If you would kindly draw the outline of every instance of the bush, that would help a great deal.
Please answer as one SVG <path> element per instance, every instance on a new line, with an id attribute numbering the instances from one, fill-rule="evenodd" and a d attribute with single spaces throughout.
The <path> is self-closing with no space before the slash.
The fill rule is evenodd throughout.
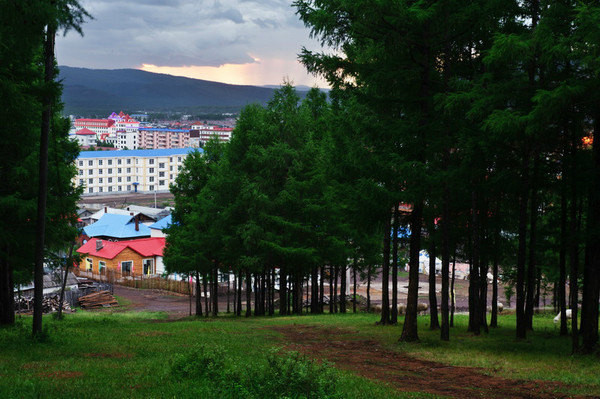
<path id="1" fill-rule="evenodd" d="M 195 378 L 206 377 L 212 379 L 217 379 L 223 374 L 225 366 L 225 352 L 223 348 L 218 346 L 207 347 L 205 344 L 192 349 L 188 353 L 176 355 L 170 365 L 170 374 L 177 377 L 186 378 Z"/>

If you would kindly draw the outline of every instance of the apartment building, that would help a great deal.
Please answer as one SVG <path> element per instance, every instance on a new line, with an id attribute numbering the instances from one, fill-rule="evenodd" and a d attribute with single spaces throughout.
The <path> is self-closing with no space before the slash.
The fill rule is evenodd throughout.
<path id="1" fill-rule="evenodd" d="M 115 121 L 110 119 L 95 119 L 83 118 L 81 119 L 76 119 L 74 122 L 75 129 L 78 130 L 86 128 L 92 131 L 98 135 L 98 138 L 102 134 L 109 134 L 113 133 Z"/>
<path id="2" fill-rule="evenodd" d="M 78 174 L 75 178 L 75 184 L 84 187 L 84 195 L 113 194 L 139 192 L 147 193 L 152 192 L 168 192 L 170 184 L 174 182 L 183 166 L 184 159 L 192 151 L 203 151 L 200 149 L 184 148 L 178 149 L 135 150 L 100 151 L 82 151 L 75 162 L 78 169 Z"/>
<path id="3" fill-rule="evenodd" d="M 144 128 L 139 128 L 138 143 L 139 148 L 154 149 L 179 148 L 186 148 L 190 146 L 189 144 L 190 136 L 189 130 L 179 129 Z"/>
<path id="4" fill-rule="evenodd" d="M 191 126 L 190 136 L 192 137 L 192 144 L 189 146 L 196 146 L 196 142 L 200 146 L 202 146 L 209 140 L 214 137 L 216 137 L 222 142 L 226 142 L 230 141 L 233 133 L 233 128 L 225 127 L 212 126 L 202 125 L 195 125 L 197 124 Z"/>

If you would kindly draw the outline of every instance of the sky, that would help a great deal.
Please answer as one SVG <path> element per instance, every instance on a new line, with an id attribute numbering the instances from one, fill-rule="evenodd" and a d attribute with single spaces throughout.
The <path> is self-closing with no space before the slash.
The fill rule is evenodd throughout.
<path id="1" fill-rule="evenodd" d="M 297 55 L 303 46 L 311 50 L 321 50 L 318 40 L 309 38 L 310 32 L 296 16 L 289 0 L 81 0 L 80 4 L 95 18 L 83 25 L 83 37 L 72 31 L 65 36 L 60 35 L 56 41 L 56 57 L 59 65 L 99 69 L 133 68 L 148 71 L 235 84 L 262 85 L 277 85 L 288 79 L 296 85 L 327 87 L 326 82 L 307 73 L 297 59 Z"/>

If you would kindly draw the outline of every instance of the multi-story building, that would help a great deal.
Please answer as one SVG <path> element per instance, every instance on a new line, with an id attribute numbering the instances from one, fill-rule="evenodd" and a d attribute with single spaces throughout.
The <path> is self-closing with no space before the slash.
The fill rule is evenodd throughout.
<path id="1" fill-rule="evenodd" d="M 197 140 L 199 146 L 204 146 L 202 145 L 215 136 L 222 142 L 230 141 L 233 133 L 233 128 L 225 127 L 198 125 L 195 124 L 191 126 L 190 136 L 194 139 L 192 141 L 194 144 Z"/>
<path id="2" fill-rule="evenodd" d="M 154 149 L 177 148 L 186 148 L 190 146 L 189 144 L 190 134 L 189 130 L 179 129 L 142 128 L 139 128 L 138 143 L 139 148 Z"/>
<path id="3" fill-rule="evenodd" d="M 140 126 L 140 122 L 134 119 L 127 114 L 122 111 L 118 114 L 114 112 L 107 118 L 115 122 L 114 127 L 114 132 L 120 131 L 131 132 L 137 132 Z"/>
<path id="4" fill-rule="evenodd" d="M 78 174 L 75 178 L 75 184 L 84 187 L 84 195 L 112 194 L 138 192 L 168 192 L 170 184 L 174 182 L 183 165 L 183 161 L 189 153 L 197 150 L 190 148 L 181 149 L 133 150 L 105 151 L 82 151 L 76 161 L 76 165 L 78 169 Z"/>
<path id="5" fill-rule="evenodd" d="M 126 149 L 131 150 L 139 148 L 139 131 L 117 131 L 115 135 L 114 142 L 116 148 L 122 149 Z"/>
<path id="6" fill-rule="evenodd" d="M 115 121 L 111 119 L 92 119 L 84 118 L 82 119 L 75 119 L 74 124 L 76 131 L 85 128 L 96 133 L 99 138 L 101 134 L 109 133 L 107 134 L 113 133 L 113 128 Z"/>

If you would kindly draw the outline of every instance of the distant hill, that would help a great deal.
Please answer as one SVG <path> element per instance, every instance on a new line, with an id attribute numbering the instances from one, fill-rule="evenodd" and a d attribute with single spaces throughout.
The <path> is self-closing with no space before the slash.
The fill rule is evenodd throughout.
<path id="1" fill-rule="evenodd" d="M 62 100 L 65 105 L 65 113 L 79 115 L 106 115 L 111 111 L 124 109 L 133 112 L 141 111 L 158 112 L 178 111 L 187 113 L 208 112 L 227 112 L 236 111 L 251 103 L 266 103 L 272 96 L 274 89 L 263 87 L 235 85 L 148 72 L 132 69 L 101 70 L 60 66 L 60 78 L 63 82 L 63 93 Z"/>

